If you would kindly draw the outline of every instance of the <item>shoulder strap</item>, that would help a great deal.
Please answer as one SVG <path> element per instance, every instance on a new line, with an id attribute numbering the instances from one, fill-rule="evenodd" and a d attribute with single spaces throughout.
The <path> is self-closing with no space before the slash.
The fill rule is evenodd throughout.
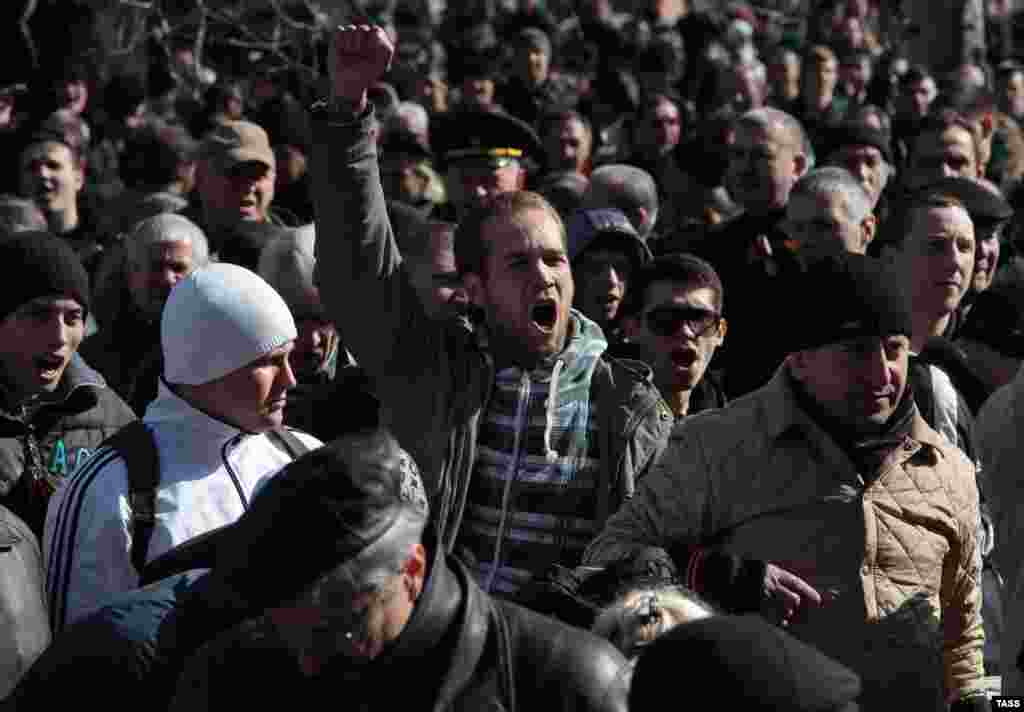
<path id="1" fill-rule="evenodd" d="M 131 529 L 130 558 L 135 569 L 141 574 L 145 566 L 149 544 L 155 526 L 156 492 L 160 477 L 157 449 L 152 434 L 140 419 L 129 424 L 108 439 L 107 445 L 118 452 L 126 464 L 129 488 L 129 507 L 131 511 Z"/>
<path id="2" fill-rule="evenodd" d="M 191 538 L 173 547 L 140 567 L 135 565 L 139 572 L 141 585 L 145 585 L 177 573 L 200 568 L 212 568 L 215 563 L 217 550 L 230 528 L 229 524 Z M 284 427 L 266 432 L 269 441 L 294 460 L 307 452 L 311 449 L 290 430 Z"/>
<path id="3" fill-rule="evenodd" d="M 311 449 L 296 436 L 293 431 L 285 427 L 280 427 L 267 432 L 268 438 L 274 445 L 287 454 L 294 460 L 306 453 Z"/>

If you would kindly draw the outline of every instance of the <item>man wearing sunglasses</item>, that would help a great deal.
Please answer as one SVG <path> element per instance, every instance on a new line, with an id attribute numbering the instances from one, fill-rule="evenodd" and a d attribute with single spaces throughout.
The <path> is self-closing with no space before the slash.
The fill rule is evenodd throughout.
<path id="1" fill-rule="evenodd" d="M 622 307 L 623 328 L 631 345 L 641 352 L 654 371 L 655 383 L 679 423 L 688 414 L 725 405 L 725 396 L 717 382 L 705 377 L 712 358 L 725 337 L 727 325 L 722 315 L 723 289 L 718 276 L 710 265 L 696 257 L 684 254 L 663 256 L 640 268 L 635 275 Z"/>
<path id="2" fill-rule="evenodd" d="M 853 254 L 820 259 L 798 280 L 799 293 L 828 303 L 810 319 L 794 319 L 776 325 L 790 353 L 769 384 L 722 409 L 699 415 L 677 430 L 661 460 L 587 550 L 584 565 L 611 565 L 662 549 L 665 565 L 674 566 L 686 584 L 730 612 L 759 611 L 862 676 L 861 710 L 891 710 L 908 703 L 934 711 L 987 709 L 983 684 L 980 566 L 977 532 L 979 507 L 974 464 L 923 420 L 907 383 L 912 319 L 900 283 L 875 259 Z"/>

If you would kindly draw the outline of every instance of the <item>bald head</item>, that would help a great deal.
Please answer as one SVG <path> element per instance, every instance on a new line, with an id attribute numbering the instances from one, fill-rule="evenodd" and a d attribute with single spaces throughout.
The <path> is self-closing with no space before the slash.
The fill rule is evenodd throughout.
<path id="1" fill-rule="evenodd" d="M 734 143 L 730 145 L 726 179 L 731 195 L 751 215 L 767 215 L 784 209 L 793 186 L 808 170 L 810 162 L 806 135 L 800 123 L 790 115 L 777 109 L 766 107 L 747 112 L 736 121 Z"/>
<path id="2" fill-rule="evenodd" d="M 780 131 L 791 141 L 796 145 L 805 148 L 808 142 L 805 130 L 800 122 L 790 114 L 773 107 L 763 107 L 751 110 L 741 115 L 737 121 L 737 125 L 747 124 L 767 130 L 773 127 Z"/>
<path id="3" fill-rule="evenodd" d="M 589 185 L 583 196 L 583 208 L 588 209 L 615 208 L 624 212 L 644 241 L 649 236 L 657 220 L 659 205 L 656 183 L 650 173 L 638 167 L 626 164 L 610 164 L 599 167 L 591 173 Z"/>

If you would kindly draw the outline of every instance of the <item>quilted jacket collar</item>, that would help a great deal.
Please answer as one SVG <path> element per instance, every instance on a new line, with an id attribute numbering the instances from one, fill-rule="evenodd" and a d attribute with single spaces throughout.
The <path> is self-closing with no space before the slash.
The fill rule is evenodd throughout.
<path id="1" fill-rule="evenodd" d="M 784 362 L 767 385 L 759 392 L 765 414 L 763 421 L 768 438 L 777 439 L 791 434 L 805 437 L 824 451 L 836 456 L 839 446 L 813 420 L 799 405 L 792 386 L 787 364 Z M 885 460 L 882 470 L 908 460 L 925 446 L 941 459 L 944 439 L 925 422 L 919 412 L 915 412 L 909 437 L 903 447 Z"/>

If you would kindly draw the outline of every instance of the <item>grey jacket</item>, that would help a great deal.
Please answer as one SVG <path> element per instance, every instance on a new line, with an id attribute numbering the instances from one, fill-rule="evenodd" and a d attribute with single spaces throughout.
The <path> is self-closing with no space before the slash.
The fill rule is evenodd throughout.
<path id="1" fill-rule="evenodd" d="M 51 636 L 44 596 L 42 560 L 39 544 L 27 525 L 7 508 L 0 506 L 0 651 L 0 700 L 8 695 L 25 672 L 50 643 Z"/>
<path id="2" fill-rule="evenodd" d="M 476 456 L 478 430 L 494 381 L 494 364 L 467 324 L 453 321 L 441 325 L 428 319 L 402 267 L 402 260 L 390 225 L 380 181 L 376 142 L 377 128 L 370 112 L 352 123 L 338 123 L 324 113 L 314 112 L 313 191 L 317 218 L 316 279 L 323 302 L 356 359 L 374 380 L 388 426 L 421 467 L 446 551 L 452 551 L 463 515 Z M 590 393 L 602 403 L 602 486 L 597 496 L 599 522 L 631 495 L 634 485 L 665 447 L 673 418 L 653 385 L 649 369 L 602 357 Z"/>
<path id="3" fill-rule="evenodd" d="M 41 539 L 50 490 L 62 485 L 105 439 L 135 419 L 135 415 L 119 396 L 109 388 L 103 378 L 91 368 L 76 354 L 65 371 L 57 391 L 38 402 L 38 407 L 13 409 L 3 403 L 0 391 L 0 503 L 9 508 L 27 523 L 35 534 Z"/>

